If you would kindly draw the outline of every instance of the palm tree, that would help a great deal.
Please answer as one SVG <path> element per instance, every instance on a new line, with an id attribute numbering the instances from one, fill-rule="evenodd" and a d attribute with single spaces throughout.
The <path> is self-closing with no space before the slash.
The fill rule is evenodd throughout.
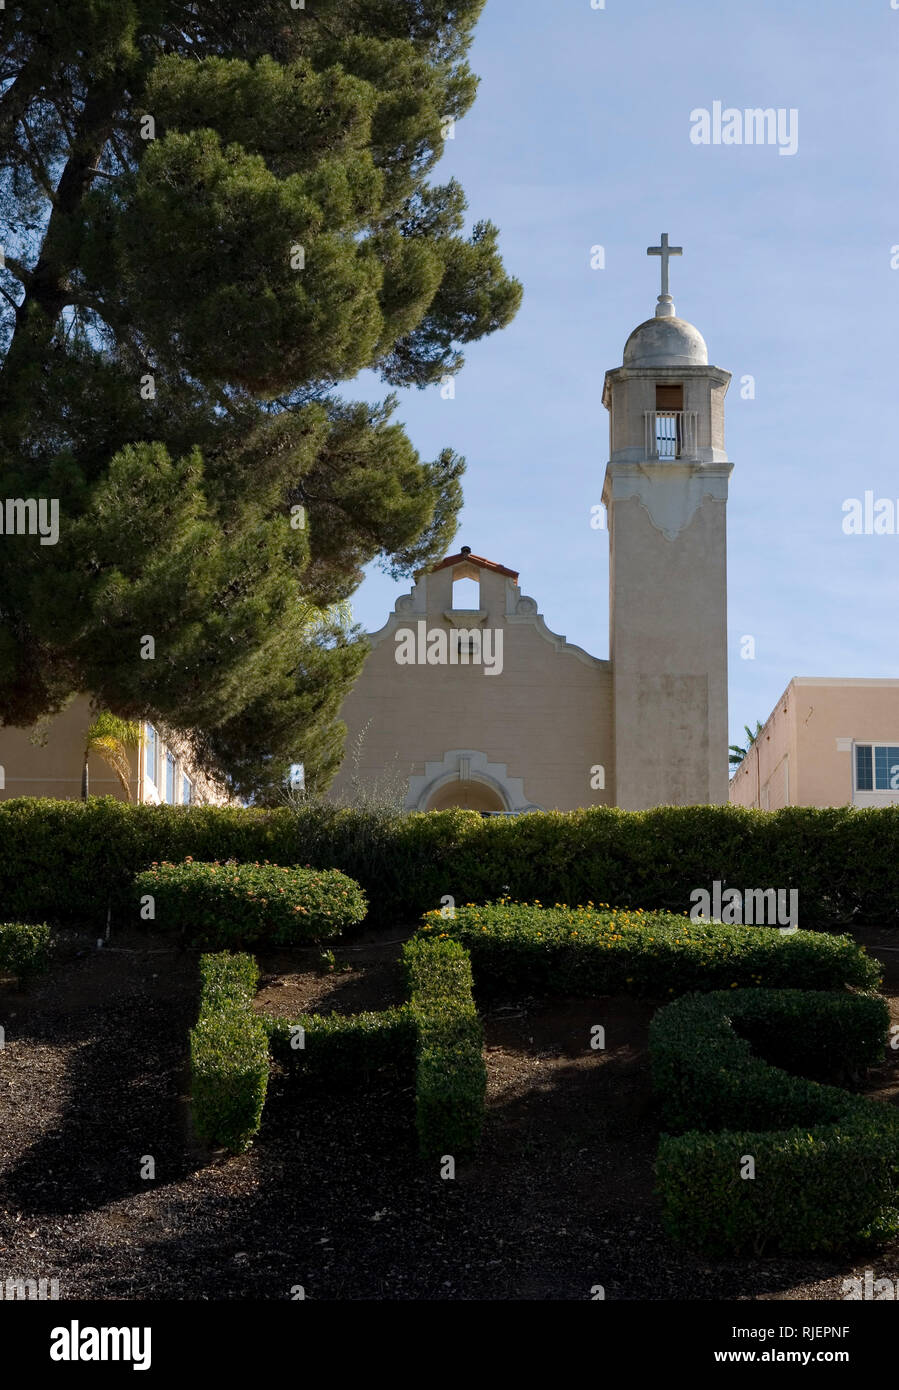
<path id="1" fill-rule="evenodd" d="M 748 725 L 743 725 L 747 739 L 746 747 L 744 748 L 738 745 L 730 745 L 729 752 L 730 754 L 729 761 L 732 766 L 739 765 L 747 755 L 751 747 L 754 743 L 763 726 L 760 721 L 757 721 L 756 728 L 754 732 L 750 729 Z"/>
<path id="2" fill-rule="evenodd" d="M 89 757 L 92 752 L 97 753 L 118 776 L 128 800 L 131 800 L 129 749 L 138 747 L 140 739 L 140 723 L 118 717 L 109 711 L 100 711 L 86 731 L 81 791 L 82 800 L 87 800 L 89 793 Z"/>

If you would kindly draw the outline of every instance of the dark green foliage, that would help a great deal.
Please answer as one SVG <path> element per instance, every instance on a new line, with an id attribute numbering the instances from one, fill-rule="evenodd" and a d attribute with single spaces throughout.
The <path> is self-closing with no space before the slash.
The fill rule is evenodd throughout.
<path id="1" fill-rule="evenodd" d="M 266 863 L 200 862 L 190 860 L 179 863 L 162 862 L 135 877 L 135 899 L 150 895 L 154 901 L 154 926 L 165 932 L 180 933 L 185 943 L 215 950 L 262 944 L 293 945 L 332 937 L 365 917 L 366 901 L 357 884 L 339 871 L 290 868 Z"/>
<path id="2" fill-rule="evenodd" d="M 248 955 L 206 955 L 200 958 L 201 991 L 198 1021 L 190 1035 L 191 1095 L 194 1122 L 198 1135 L 208 1142 L 239 1153 L 248 1147 L 259 1127 L 266 1094 L 269 1066 L 267 1031 L 251 1008 L 258 979 L 257 963 Z"/>
<path id="3" fill-rule="evenodd" d="M 772 814 L 735 807 L 705 806 L 630 812 L 608 807 L 484 819 L 476 813 L 462 810 L 388 817 L 316 806 L 296 813 L 296 833 L 309 862 L 337 866 L 358 880 L 369 895 L 371 921 L 413 920 L 451 894 L 457 903 L 494 901 L 504 894 L 521 901 L 609 904 L 652 910 L 689 911 L 692 890 L 711 887 L 713 880 L 742 889 L 774 887 L 798 890 L 801 927 L 860 921 L 899 924 L 899 808 L 788 808 Z"/>
<path id="4" fill-rule="evenodd" d="M 786 933 L 774 928 L 693 922 L 687 916 L 625 909 L 551 908 L 503 902 L 496 904 L 456 907 L 453 918 L 442 918 L 439 908 L 425 915 L 421 931 L 432 938 L 444 932 L 471 952 L 479 994 L 539 989 L 555 995 L 591 995 L 625 993 L 665 999 L 685 992 L 743 985 L 794 985 L 823 990 L 848 984 L 869 989 L 879 984 L 880 968 L 849 937 L 802 931 Z"/>
<path id="5" fill-rule="evenodd" d="M 434 937 L 421 937 L 410 941 L 403 946 L 402 960 L 411 1002 L 418 1009 L 427 1010 L 431 1007 L 470 1007 L 473 983 L 471 959 L 468 952 L 456 942 L 438 936 Z"/>
<path id="6" fill-rule="evenodd" d="M 657 1168 L 667 1229 L 677 1239 L 723 1254 L 771 1247 L 790 1253 L 834 1250 L 899 1232 L 899 1123 L 889 1108 L 780 1069 L 773 1060 L 816 1075 L 843 1076 L 879 1059 L 890 1014 L 880 997 L 844 992 L 847 985 L 870 989 L 878 979 L 878 968 L 848 937 L 696 923 L 667 913 L 536 907 L 507 903 L 460 907 L 447 919 L 433 910 L 407 951 L 428 943 L 439 952 L 426 966 L 420 989 L 426 999 L 442 950 L 466 947 L 480 991 L 486 988 L 581 995 L 628 992 L 660 996 L 727 982 L 728 990 L 690 994 L 658 1011 L 651 1026 L 653 1077 L 667 1129 L 686 1132 L 662 1137 Z M 419 1113 L 423 1113 L 434 1080 L 433 1109 L 440 1118 L 442 1058 L 419 1069 Z M 756 1178 L 739 1175 L 745 1154 L 756 1158 Z M 447 974 L 469 967 L 465 957 L 446 965 Z M 770 988 L 779 984 L 802 985 L 802 989 Z"/>
<path id="7" fill-rule="evenodd" d="M 886 1001 L 877 994 L 831 993 L 818 983 L 810 983 L 809 976 L 815 973 L 806 966 L 798 967 L 791 987 L 775 991 L 760 989 L 743 991 L 739 1006 L 728 1012 L 736 1031 L 766 1063 L 816 1080 L 833 1081 L 854 1077 L 868 1067 L 882 1061 L 884 1042 L 890 1020 Z M 846 955 L 832 961 L 834 987 L 837 983 L 842 961 L 844 982 L 859 988 L 854 962 Z M 876 961 L 870 960 L 864 963 L 873 968 L 869 988 L 876 984 Z M 808 990 L 821 991 L 809 998 Z"/>
<path id="8" fill-rule="evenodd" d="M 447 1155 L 461 1161 L 471 1156 L 477 1146 L 483 1123 L 486 1070 L 483 1058 L 483 1031 L 473 1002 L 471 960 L 464 948 L 451 940 L 413 940 L 404 947 L 403 958 L 410 990 L 410 1008 L 418 1029 L 418 1046 L 416 1080 L 416 1120 L 422 1157 L 436 1161 Z"/>
<path id="9" fill-rule="evenodd" d="M 461 367 L 463 347 L 511 321 L 522 289 L 503 269 L 493 224 L 469 218 L 460 186 L 427 182 L 444 149 L 445 121 L 468 112 L 478 85 L 465 59 L 482 0 L 312 0 L 301 10 L 279 0 L 237 6 L 226 0 L 98 0 L 85 8 L 56 0 L 29 6 L 8 0 L 0 44 L 4 80 L 0 130 L 0 210 L 6 263 L 0 269 L 0 496 L 59 499 L 60 542 L 43 548 L 33 536 L 8 536 L 0 553 L 0 710 L 7 721 L 26 725 L 86 690 L 119 716 L 146 716 L 194 735 L 196 758 L 242 793 L 276 801 L 289 763 L 303 760 L 310 791 L 325 787 L 339 762 L 343 733 L 338 710 L 366 652 L 359 635 L 327 607 L 351 594 L 370 560 L 402 574 L 442 556 L 455 530 L 464 462 L 448 447 L 426 463 L 391 416 L 396 402 L 348 404 L 334 394 L 338 384 L 372 368 L 390 385 L 430 385 Z M 156 638 L 155 660 L 141 660 L 141 635 Z"/>
<path id="10" fill-rule="evenodd" d="M 304 1077 L 328 1085 L 354 1086 L 376 1072 L 392 1072 L 410 1084 L 413 1077 L 417 1038 L 416 1023 L 407 1005 L 379 1012 L 367 1012 L 348 1016 L 337 1014 L 306 1014 L 290 1020 L 284 1018 L 264 1019 L 274 1057 L 298 1069 Z"/>
<path id="11" fill-rule="evenodd" d="M 664 1128 L 676 1133 L 689 1129 L 772 1128 L 833 1122 L 862 1103 L 843 1089 L 806 1079 L 808 1071 L 831 1076 L 843 1067 L 862 1068 L 881 1060 L 889 1021 L 888 1005 L 878 996 L 798 989 L 743 989 L 688 995 L 659 1010 L 649 1026 L 654 1085 L 660 1101 Z M 781 1069 L 760 1040 L 773 1044 L 772 1052 L 790 1071 Z"/>
<path id="12" fill-rule="evenodd" d="M 464 948 L 449 940 L 412 940 L 402 949 L 410 998 L 409 1004 L 379 1013 L 364 1013 L 350 1016 L 306 1014 L 294 1020 L 280 1018 L 265 1021 L 274 1056 L 294 1066 L 303 1078 L 344 1086 L 358 1084 L 374 1072 L 390 1072 L 415 1086 L 417 1127 L 421 1156 L 431 1161 L 449 1155 L 460 1161 L 471 1157 L 477 1145 L 483 1121 L 486 1072 L 482 1052 L 482 1030 L 472 998 L 471 960 Z M 298 1026 L 303 1030 L 303 1047 L 299 1046 Z"/>
<path id="13" fill-rule="evenodd" d="M 16 977 L 21 988 L 26 988 L 33 978 L 47 969 L 49 963 L 50 943 L 50 930 L 46 924 L 0 923 L 0 975 L 11 975 Z"/>
<path id="14" fill-rule="evenodd" d="M 791 1073 L 795 1070 L 820 1073 L 848 1066 L 861 1067 L 880 1059 L 890 1015 L 884 999 L 800 990 L 759 989 L 686 996 L 657 1012 L 649 1029 L 654 1082 L 666 1127 L 676 1133 L 661 1138 L 656 1172 L 666 1228 L 677 1240 L 719 1254 L 772 1251 L 791 1254 L 835 1251 L 895 1235 L 899 1229 L 899 1119 L 888 1106 Z M 755 1160 L 755 1178 L 740 1176 L 746 1155 Z M 768 1061 L 772 1052 L 792 1068 L 786 1071 Z M 762 1052 L 758 1056 L 743 1033 L 752 1037 Z"/>
<path id="15" fill-rule="evenodd" d="M 892 1122 L 866 1115 L 825 1127 L 803 1127 L 771 1132 L 690 1133 L 661 1139 L 657 1165 L 666 1231 L 679 1242 L 715 1255 L 782 1253 L 788 1255 L 831 1253 L 873 1245 L 894 1238 L 899 1228 L 896 1155 L 899 1133 Z M 755 1156 L 757 1178 L 740 1178 L 742 1155 Z"/>
<path id="16" fill-rule="evenodd" d="M 873 985 L 878 969 L 848 938 L 696 923 L 669 914 L 540 908 L 504 903 L 457 909 L 452 919 L 432 913 L 402 953 L 411 1001 L 381 1014 L 267 1020 L 262 1026 L 276 1055 L 309 1077 L 344 1086 L 386 1069 L 402 1077 L 414 1059 L 417 1129 L 423 1158 L 471 1157 L 482 1129 L 486 1078 L 480 1024 L 472 997 L 473 973 L 511 987 L 562 993 L 661 992 L 661 978 L 675 994 L 725 973 L 736 977 L 730 989 L 686 994 L 656 1013 L 649 1033 L 654 1083 L 666 1128 L 659 1147 L 657 1172 L 666 1226 L 673 1238 L 723 1254 L 772 1248 L 788 1254 L 835 1251 L 899 1233 L 899 1120 L 889 1108 L 810 1077 L 842 1078 L 878 1061 L 890 1015 L 881 997 L 846 990 Z M 228 975 L 207 986 L 233 1008 Z M 243 974 L 237 996 L 251 995 L 255 977 Z M 755 1159 L 755 1178 L 740 1176 L 747 1156 Z M 785 977 L 808 988 L 771 988 Z M 292 1044 L 297 1024 L 305 1031 L 302 1048 Z M 745 977 L 757 987 L 735 987 Z"/>
<path id="17" fill-rule="evenodd" d="M 793 808 L 771 814 L 730 807 L 665 808 L 637 813 L 604 808 L 486 820 L 469 811 L 387 816 L 315 804 L 300 811 L 130 806 L 105 798 L 82 804 L 25 798 L 0 803 L 0 894 L 11 917 L 105 922 L 107 900 L 117 914 L 132 914 L 132 877 L 155 861 L 235 859 L 338 868 L 356 880 L 368 896 L 370 925 L 412 922 L 450 893 L 458 903 L 494 901 L 504 894 L 521 901 L 626 904 L 634 909 L 688 911 L 691 892 L 719 880 L 742 889 L 773 886 L 798 889 L 800 926 L 815 928 L 849 922 L 899 923 L 899 807 L 866 810 Z"/>

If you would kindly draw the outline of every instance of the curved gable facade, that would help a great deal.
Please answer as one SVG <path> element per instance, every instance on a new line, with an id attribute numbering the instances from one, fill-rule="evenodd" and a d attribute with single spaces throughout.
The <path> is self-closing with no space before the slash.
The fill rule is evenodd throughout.
<path id="1" fill-rule="evenodd" d="M 331 791 L 337 799 L 348 793 L 353 779 L 372 787 L 390 770 L 406 784 L 405 807 L 424 811 L 454 805 L 489 811 L 561 809 L 612 802 L 611 666 L 549 630 L 534 599 L 521 594 L 516 572 L 464 550 L 419 576 L 411 592 L 399 598 L 384 627 L 370 635 L 371 650 L 356 686 L 344 702 L 341 714 L 348 727 L 347 756 Z M 477 607 L 454 607 L 453 588 L 460 578 L 479 584 Z"/>

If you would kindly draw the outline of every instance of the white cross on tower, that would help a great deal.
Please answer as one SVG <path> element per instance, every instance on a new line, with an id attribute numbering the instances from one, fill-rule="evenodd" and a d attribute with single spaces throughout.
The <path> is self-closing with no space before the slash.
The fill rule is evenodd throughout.
<path id="1" fill-rule="evenodd" d="M 681 256 L 683 252 L 683 247 L 670 247 L 668 243 L 668 233 L 662 233 L 660 246 L 647 248 L 647 255 L 656 255 L 661 257 L 661 293 L 664 297 L 669 295 L 669 257 L 674 256 Z"/>

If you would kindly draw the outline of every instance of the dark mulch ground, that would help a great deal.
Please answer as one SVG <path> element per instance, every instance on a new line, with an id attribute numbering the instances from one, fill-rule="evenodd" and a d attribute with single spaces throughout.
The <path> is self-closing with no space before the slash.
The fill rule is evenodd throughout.
<path id="1" fill-rule="evenodd" d="M 0 1020 L 7 1032 L 0 1060 L 0 1277 L 59 1278 L 61 1297 L 112 1299 L 287 1299 L 296 1284 L 312 1299 L 588 1299 L 598 1283 L 610 1299 L 839 1299 L 843 1278 L 874 1264 L 877 1277 L 899 1278 L 899 1243 L 871 1259 L 713 1262 L 676 1251 L 661 1231 L 651 1180 L 656 1137 L 645 1045 L 653 1004 L 621 998 L 561 1001 L 511 1000 L 485 1015 L 489 1084 L 487 1129 L 479 1158 L 449 1182 L 422 1167 L 415 1153 L 411 1089 L 399 1095 L 381 1082 L 359 1095 L 312 1093 L 274 1071 L 260 1136 L 248 1155 L 209 1155 L 190 1138 L 185 1041 L 196 1012 L 196 956 L 164 949 L 158 939 L 121 933 L 102 951 L 78 936 L 62 936 L 54 969 L 27 997 L 0 988 Z M 396 931 L 334 949 L 346 971 L 318 974 L 310 955 L 265 956 L 258 1008 L 278 1013 L 381 1008 L 402 998 Z M 886 991 L 899 1017 L 899 937 L 873 930 L 860 935 L 887 966 Z M 867 1089 L 894 1104 L 899 1094 L 899 1052 L 873 1071 Z M 606 1051 L 587 1049 L 592 1024 L 606 1028 Z M 155 1160 L 155 1179 L 140 1176 L 147 1156 Z"/>

